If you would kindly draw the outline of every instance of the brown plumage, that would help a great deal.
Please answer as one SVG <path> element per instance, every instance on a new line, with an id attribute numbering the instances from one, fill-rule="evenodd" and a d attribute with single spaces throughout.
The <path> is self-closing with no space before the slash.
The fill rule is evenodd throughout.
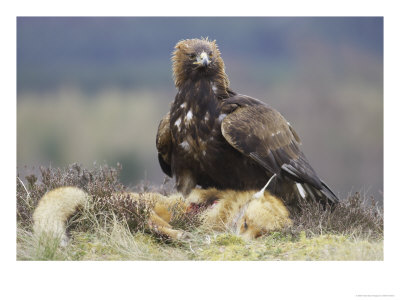
<path id="1" fill-rule="evenodd" d="M 191 39 L 178 42 L 172 57 L 174 78 L 178 92 L 169 112 L 160 123 L 156 141 L 161 168 L 167 175 L 176 178 L 177 189 L 187 195 L 197 184 L 203 188 L 214 187 L 220 189 L 249 190 L 262 188 L 273 174 L 277 175 L 268 187 L 270 191 L 282 198 L 288 203 L 295 202 L 299 197 L 326 200 L 331 203 L 338 203 L 338 198 L 318 177 L 308 162 L 300 148 L 300 139 L 294 130 L 279 112 L 259 100 L 233 92 L 229 87 L 229 81 L 225 71 L 225 67 L 216 43 L 207 39 Z"/>

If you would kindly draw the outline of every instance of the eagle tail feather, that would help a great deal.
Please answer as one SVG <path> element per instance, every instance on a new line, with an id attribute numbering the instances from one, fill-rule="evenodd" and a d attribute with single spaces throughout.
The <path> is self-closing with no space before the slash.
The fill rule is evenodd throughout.
<path id="1" fill-rule="evenodd" d="M 320 202 L 324 205 L 329 204 L 330 206 L 334 206 L 335 204 L 339 203 L 339 199 L 337 197 L 326 184 L 321 181 L 322 187 L 320 190 L 306 183 L 297 183 L 295 184 L 297 189 L 297 194 L 300 198 L 318 202 Z"/>
<path id="2" fill-rule="evenodd" d="M 339 198 L 338 198 L 332 190 L 321 180 L 322 187 L 321 191 L 328 199 L 331 203 L 329 204 L 336 204 L 340 202 Z"/>

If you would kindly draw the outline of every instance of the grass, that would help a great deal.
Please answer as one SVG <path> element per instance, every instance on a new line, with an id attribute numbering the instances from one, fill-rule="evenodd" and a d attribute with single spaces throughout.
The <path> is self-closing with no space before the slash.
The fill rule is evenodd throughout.
<path id="1" fill-rule="evenodd" d="M 27 176 L 25 184 L 21 179 L 17 178 L 17 260 L 24 260 L 383 260 L 383 212 L 373 201 L 369 203 L 358 193 L 344 200 L 333 211 L 324 209 L 315 203 L 300 203 L 299 208 L 291 211 L 294 226 L 278 232 L 273 232 L 258 239 L 249 241 L 228 232 L 218 233 L 203 227 L 195 227 L 195 220 L 174 220 L 174 225 L 189 231 L 192 235 L 187 241 L 181 242 L 172 241 L 148 229 L 146 223 L 148 212 L 146 206 L 133 205 L 128 196 L 113 197 L 113 193 L 128 190 L 119 181 L 120 166 L 114 169 L 107 166 L 99 166 L 91 170 L 84 169 L 76 163 L 65 169 L 41 167 L 41 180 L 33 176 Z M 32 214 L 40 198 L 48 191 L 58 186 L 79 186 L 93 197 L 87 206 L 79 211 L 68 223 L 70 242 L 65 246 L 60 246 L 60 240 L 50 236 L 33 236 L 32 231 Z M 175 191 L 170 183 L 157 187 L 143 183 L 129 189 L 135 191 L 155 191 L 167 195 Z"/>

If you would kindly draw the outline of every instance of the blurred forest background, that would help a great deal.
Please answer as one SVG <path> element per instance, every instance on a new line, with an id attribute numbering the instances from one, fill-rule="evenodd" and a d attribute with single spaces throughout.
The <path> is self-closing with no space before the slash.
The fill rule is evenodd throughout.
<path id="1" fill-rule="evenodd" d="M 204 18 L 182 17 L 134 17 L 130 18 L 76 17 L 18 17 L 17 22 L 17 168 L 21 176 L 42 164 L 64 167 L 73 162 L 79 162 L 90 168 L 93 163 L 115 165 L 118 161 L 123 165 L 122 178 L 123 183 L 133 185 L 144 179 L 156 184 L 162 183 L 164 176 L 158 164 L 155 145 L 155 138 L 159 120 L 167 111 L 176 91 L 173 83 L 170 60 L 174 45 L 182 39 L 206 36 L 217 40 L 233 90 L 262 100 L 279 110 L 294 127 L 302 139 L 304 152 L 319 175 L 341 198 L 356 190 L 373 196 L 379 201 L 383 200 L 383 18 L 365 17 L 289 17 L 210 17 Z"/>

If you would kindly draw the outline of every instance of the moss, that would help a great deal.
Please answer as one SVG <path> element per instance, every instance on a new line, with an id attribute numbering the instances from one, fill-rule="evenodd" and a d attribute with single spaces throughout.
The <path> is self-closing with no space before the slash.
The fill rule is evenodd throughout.
<path id="1" fill-rule="evenodd" d="M 225 246 L 221 246 L 213 245 L 206 249 L 200 251 L 198 255 L 198 259 L 203 260 L 213 260 L 211 261 L 220 260 L 252 260 L 253 253 L 245 246 L 235 245 L 231 245 Z"/>
<path id="2" fill-rule="evenodd" d="M 73 238 L 73 242 L 68 249 L 72 260 L 121 260 L 122 258 L 119 252 L 109 245 L 106 240 L 102 239 L 95 235 L 91 234 L 83 233 L 78 233 Z"/>
<path id="3" fill-rule="evenodd" d="M 244 240 L 240 237 L 235 235 L 229 234 L 219 234 L 221 235 L 217 235 L 214 241 L 214 243 L 218 246 L 241 245 L 243 245 L 245 244 Z"/>
<path id="4" fill-rule="evenodd" d="M 273 254 L 275 258 L 289 260 L 376 260 L 383 259 L 383 243 L 378 241 L 372 242 L 365 240 L 355 240 L 343 235 L 326 235 L 314 236 L 307 238 L 303 232 L 298 241 L 290 241 L 278 243 L 266 244 L 268 251 Z"/>
<path id="5" fill-rule="evenodd" d="M 304 231 L 297 238 L 290 234 L 276 233 L 254 241 L 245 242 L 239 237 L 225 234 L 217 236 L 210 244 L 199 248 L 197 259 L 206 260 L 383 260 L 383 245 L 382 241 L 355 240 L 349 237 L 341 235 L 326 235 L 307 237 Z"/>
<path id="6" fill-rule="evenodd" d="M 158 260 L 181 259 L 183 258 L 175 253 L 177 249 L 168 245 L 159 242 L 157 239 L 150 235 L 142 233 L 131 234 L 129 231 L 119 231 L 109 234 L 105 233 L 98 235 L 79 233 L 73 237 L 73 242 L 70 247 L 69 251 L 71 255 L 70 259 L 75 260 Z"/>

